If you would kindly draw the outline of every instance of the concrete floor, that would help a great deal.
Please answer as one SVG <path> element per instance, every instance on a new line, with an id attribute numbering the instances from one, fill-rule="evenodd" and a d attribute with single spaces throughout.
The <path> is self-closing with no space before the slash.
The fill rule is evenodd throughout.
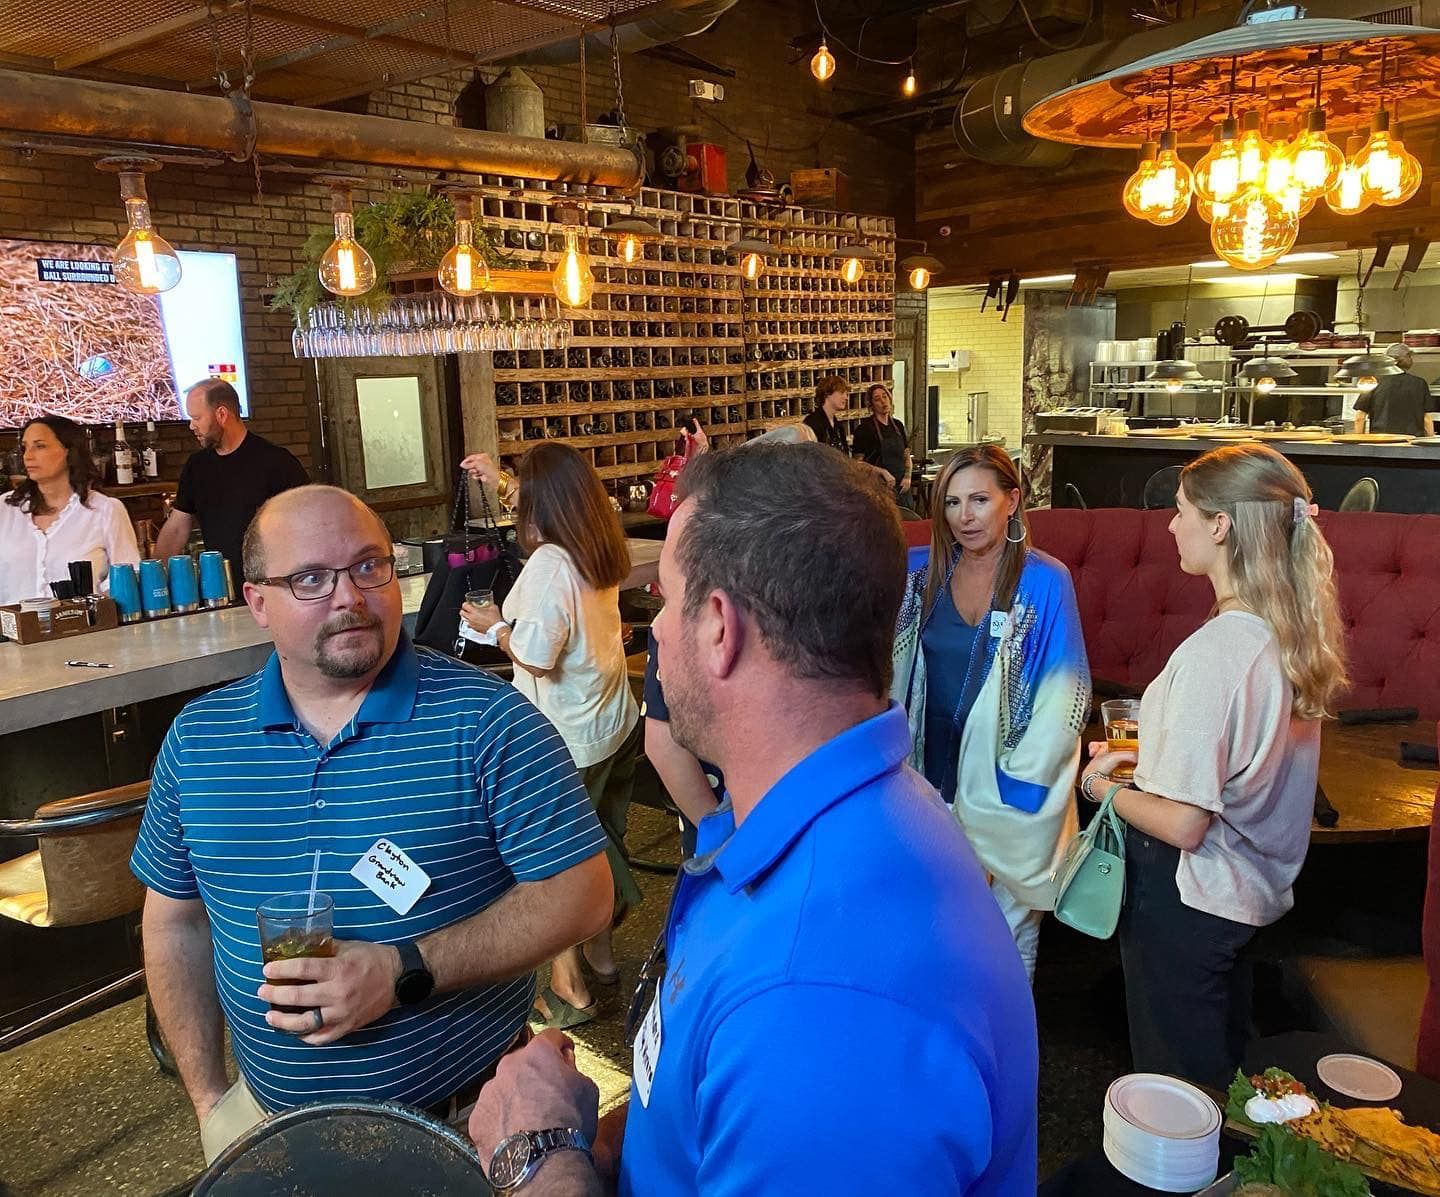
<path id="1" fill-rule="evenodd" d="M 6 1053 L 0 1073 L 0 1197 L 161 1197 L 198 1175 L 203 1166 L 192 1112 L 177 1082 L 159 1073 L 145 1043 L 142 1000 L 134 999 Z M 1040 1110 L 1041 1175 L 1101 1143 L 1100 1111 L 1106 1085 L 1128 1068 L 1117 954 L 1113 946 L 1076 935 L 1047 920 L 1035 989 L 1042 1047 Z M 621 985 L 606 998 L 606 1015 L 576 1033 L 580 1066 L 598 1082 L 606 1109 L 623 1099 L 628 1089 L 630 1052 L 623 1044 L 623 1019 L 636 974 L 653 943 L 668 904 L 669 878 L 639 873 L 646 900 L 617 931 L 616 950 L 623 972 Z M 672 824 L 652 810 L 636 807 L 632 816 L 631 849 L 641 856 L 675 860 L 679 841 Z"/>

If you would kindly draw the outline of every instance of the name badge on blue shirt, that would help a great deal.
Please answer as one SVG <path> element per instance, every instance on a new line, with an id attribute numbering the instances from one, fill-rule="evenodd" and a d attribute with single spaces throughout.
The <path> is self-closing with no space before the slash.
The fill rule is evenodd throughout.
<path id="1" fill-rule="evenodd" d="M 989 625 L 989 634 L 991 638 L 1000 638 L 1003 634 L 1008 612 L 1003 611 L 992 611 L 990 614 Z"/>

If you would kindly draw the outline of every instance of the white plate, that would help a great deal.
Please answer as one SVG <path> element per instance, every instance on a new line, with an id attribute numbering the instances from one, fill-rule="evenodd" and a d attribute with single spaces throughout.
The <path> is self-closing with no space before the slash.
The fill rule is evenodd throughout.
<path id="1" fill-rule="evenodd" d="M 1147 1134 L 1169 1139 L 1200 1139 L 1214 1133 L 1220 1125 L 1220 1112 L 1215 1103 L 1198 1088 L 1174 1077 L 1143 1073 L 1121 1077 L 1109 1087 L 1105 1103 L 1132 1126 Z"/>
<path id="2" fill-rule="evenodd" d="M 1393 1099 L 1402 1091 L 1402 1079 L 1390 1068 L 1379 1061 L 1359 1055 L 1342 1053 L 1325 1056 L 1317 1064 L 1318 1077 L 1331 1089 L 1359 1100 L 1377 1102 Z"/>
<path id="3" fill-rule="evenodd" d="M 1137 1184 L 1162 1192 L 1193 1193 L 1214 1181 L 1218 1171 L 1218 1141 L 1212 1145 L 1207 1158 L 1201 1161 L 1188 1161 L 1182 1165 L 1162 1163 L 1141 1158 L 1126 1150 L 1125 1146 L 1107 1131 L 1103 1140 L 1103 1149 L 1107 1159 L 1116 1170 Z"/>

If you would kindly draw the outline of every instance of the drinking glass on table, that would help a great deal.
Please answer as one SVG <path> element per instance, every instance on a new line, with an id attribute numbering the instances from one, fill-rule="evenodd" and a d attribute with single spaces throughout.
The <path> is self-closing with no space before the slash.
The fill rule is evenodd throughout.
<path id="1" fill-rule="evenodd" d="M 1101 712 L 1109 751 L 1138 753 L 1140 701 L 1132 699 L 1107 700 L 1101 704 Z M 1117 780 L 1131 780 L 1134 775 L 1134 765 L 1126 763 L 1116 767 L 1112 775 Z"/>
<path id="2" fill-rule="evenodd" d="M 302 891 L 272 898 L 260 904 L 257 912 L 263 963 L 309 957 L 333 957 L 336 953 L 333 935 L 333 899 L 327 894 Z M 289 1014 L 304 1014 L 311 1008 L 271 1004 L 274 1011 Z M 273 986 L 306 984 L 295 980 L 268 979 L 267 983 Z"/>

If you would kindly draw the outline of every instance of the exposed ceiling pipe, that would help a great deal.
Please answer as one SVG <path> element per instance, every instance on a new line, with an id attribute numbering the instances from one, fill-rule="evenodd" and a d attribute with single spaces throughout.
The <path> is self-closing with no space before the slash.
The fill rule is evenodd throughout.
<path id="1" fill-rule="evenodd" d="M 735 6 L 740 0 L 700 0 L 683 8 L 659 11 L 638 19 L 618 24 L 616 32 L 621 53 L 632 53 L 679 41 L 708 31 L 722 15 Z M 523 65 L 564 65 L 577 61 L 579 56 L 579 38 L 557 41 L 548 46 L 498 61 L 504 64 Z M 592 63 L 602 61 L 610 54 L 610 37 L 608 28 L 586 34 L 586 54 Z"/>
<path id="2" fill-rule="evenodd" d="M 242 161 L 252 151 L 271 156 L 510 176 L 548 181 L 583 183 L 629 189 L 641 183 L 644 166 L 632 150 L 621 146 L 542 139 L 495 132 L 454 128 L 396 119 L 259 102 L 252 104 L 253 122 L 231 100 L 111 83 L 0 70 L 0 129 L 40 135 L 82 137 L 109 142 L 218 151 Z"/>

